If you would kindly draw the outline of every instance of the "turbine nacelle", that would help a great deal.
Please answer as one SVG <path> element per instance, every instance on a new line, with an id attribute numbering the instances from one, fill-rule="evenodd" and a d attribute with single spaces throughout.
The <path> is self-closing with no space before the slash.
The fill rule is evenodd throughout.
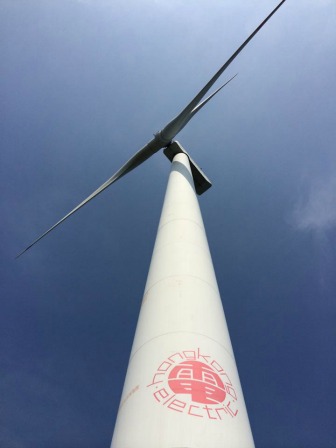
<path id="1" fill-rule="evenodd" d="M 212 186 L 211 182 L 201 169 L 194 161 L 178 141 L 174 141 L 168 146 L 164 149 L 164 153 L 168 159 L 172 162 L 176 154 L 181 153 L 186 154 L 189 160 L 191 170 L 193 178 L 195 189 L 197 194 L 200 195 L 206 191 Z"/>

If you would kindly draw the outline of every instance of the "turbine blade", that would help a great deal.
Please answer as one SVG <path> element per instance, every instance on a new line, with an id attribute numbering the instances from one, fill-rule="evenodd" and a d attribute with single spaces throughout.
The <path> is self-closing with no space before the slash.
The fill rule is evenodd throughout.
<path id="1" fill-rule="evenodd" d="M 244 48 L 275 13 L 282 5 L 287 0 L 282 0 L 262 22 L 258 26 L 248 37 L 222 66 L 208 82 L 182 111 L 170 122 L 165 127 L 161 132 L 162 139 L 168 142 L 172 140 L 184 127 L 190 119 L 189 115 L 193 112 L 198 104 L 217 80 Z M 198 109 L 192 116 L 199 110 Z"/>
<path id="2" fill-rule="evenodd" d="M 126 174 L 138 166 L 160 149 L 168 145 L 171 141 L 184 127 L 192 117 L 226 85 L 237 75 L 233 77 L 202 102 L 200 102 L 212 86 L 236 57 L 281 6 L 287 0 L 282 0 L 264 20 L 260 24 L 214 75 L 210 80 L 181 112 L 162 129 L 159 133 L 155 134 L 154 138 L 130 159 L 109 179 L 82 202 L 22 251 L 16 258 L 20 257 L 24 253 L 69 217 L 111 185 Z"/>
<path id="3" fill-rule="evenodd" d="M 14 258 L 18 258 L 44 237 L 90 201 L 100 194 L 103 191 L 122 177 L 126 174 L 131 171 L 142 163 L 150 157 L 157 151 L 163 147 L 158 140 L 154 138 L 125 163 L 117 172 L 97 189 L 83 201 L 79 204 L 72 210 L 55 224 L 35 240 L 19 254 Z"/>
<path id="4" fill-rule="evenodd" d="M 200 103 L 193 109 L 189 115 L 187 123 L 202 107 L 203 107 L 224 87 L 235 78 L 238 74 L 239 73 L 237 73 L 210 95 L 204 100 Z"/>
<path id="5" fill-rule="evenodd" d="M 15 257 L 18 258 L 49 233 L 68 218 L 69 217 L 86 204 L 100 193 L 117 180 L 122 176 L 120 175 L 119 177 L 117 173 L 116 173 L 102 185 L 83 201 L 56 223 L 34 241 L 20 253 Z"/>

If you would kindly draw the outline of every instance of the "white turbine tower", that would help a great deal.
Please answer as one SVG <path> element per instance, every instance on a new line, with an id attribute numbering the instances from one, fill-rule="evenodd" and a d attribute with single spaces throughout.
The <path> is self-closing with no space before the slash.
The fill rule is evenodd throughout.
<path id="1" fill-rule="evenodd" d="M 286 0 L 282 0 L 277 6 L 232 55 L 188 105 L 110 178 L 87 198 L 25 249 L 19 256 L 106 188 L 161 149 L 172 162 L 171 171 L 137 327 L 112 442 L 112 448 L 252 448 L 254 444 L 234 357 L 196 194 L 203 194 L 212 184 L 179 143 L 173 140 L 178 133 L 201 108 L 233 78 L 228 81 L 203 101 L 204 96 L 225 70 L 248 43 Z"/>

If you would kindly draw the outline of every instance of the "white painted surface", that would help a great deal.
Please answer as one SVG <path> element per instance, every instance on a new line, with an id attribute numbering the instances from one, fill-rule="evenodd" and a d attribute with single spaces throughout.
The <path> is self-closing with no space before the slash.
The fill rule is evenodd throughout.
<path id="1" fill-rule="evenodd" d="M 177 154 L 173 162 L 162 213 L 129 364 L 111 448 L 253 448 L 254 444 L 217 284 L 201 215 L 194 189 L 187 155 Z"/>

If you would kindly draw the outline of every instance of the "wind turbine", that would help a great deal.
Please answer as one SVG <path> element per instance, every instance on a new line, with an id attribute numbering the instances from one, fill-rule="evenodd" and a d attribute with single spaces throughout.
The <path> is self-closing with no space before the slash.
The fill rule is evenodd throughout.
<path id="1" fill-rule="evenodd" d="M 211 187 L 210 181 L 180 144 L 173 140 L 195 114 L 201 110 L 215 95 L 233 79 L 235 75 L 203 100 L 209 90 L 237 56 L 286 0 L 282 0 L 222 66 L 186 107 L 133 156 L 110 178 L 82 202 L 23 250 L 17 257 L 21 255 L 82 207 L 115 182 L 162 149 L 172 163 L 170 175 L 137 327 L 112 442 L 112 448 L 185 448 L 254 447 L 253 440 L 233 352 L 223 310 L 196 194 L 201 194 Z"/>

